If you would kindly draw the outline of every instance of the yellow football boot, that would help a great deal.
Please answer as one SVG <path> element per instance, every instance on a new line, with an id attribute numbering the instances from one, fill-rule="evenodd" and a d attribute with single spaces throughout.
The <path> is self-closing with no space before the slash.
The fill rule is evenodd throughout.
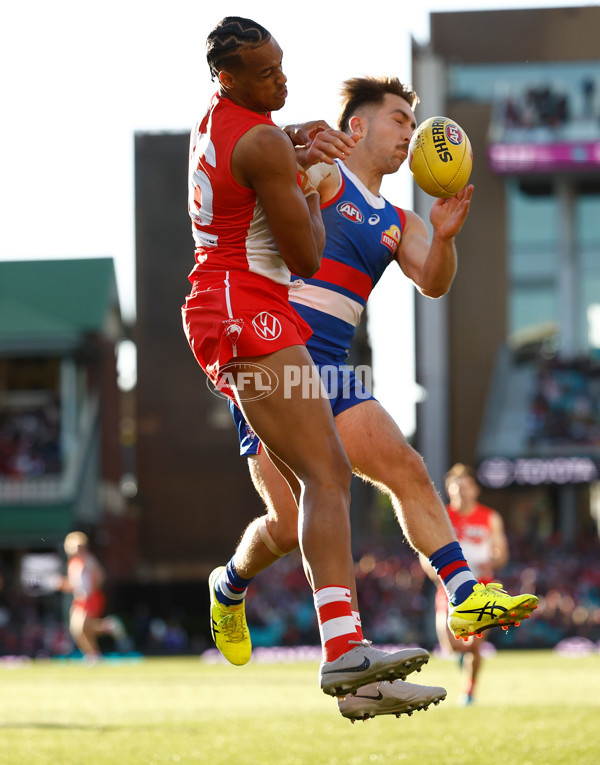
<path id="1" fill-rule="evenodd" d="M 538 598 L 530 593 L 512 597 L 504 591 L 501 584 L 497 583 L 484 584 L 478 583 L 469 597 L 458 606 L 449 606 L 448 625 L 450 630 L 457 639 L 462 638 L 467 641 L 470 635 L 479 635 L 485 630 L 501 626 L 505 631 L 511 626 L 517 627 L 523 619 L 529 618 L 532 612 L 537 608 Z"/>
<path id="2" fill-rule="evenodd" d="M 252 647 L 250 635 L 246 621 L 245 604 L 242 600 L 241 605 L 229 606 L 220 603 L 216 597 L 215 588 L 215 583 L 225 566 L 220 566 L 213 570 L 209 578 L 210 603 L 211 611 L 211 633 L 216 646 L 223 656 L 231 663 L 238 666 L 246 664 L 251 657 Z"/>

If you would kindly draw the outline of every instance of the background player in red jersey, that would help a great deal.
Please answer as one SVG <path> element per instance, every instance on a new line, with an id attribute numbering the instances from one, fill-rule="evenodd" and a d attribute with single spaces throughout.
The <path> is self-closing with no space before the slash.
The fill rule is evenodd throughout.
<path id="1" fill-rule="evenodd" d="M 457 462 L 446 474 L 445 485 L 449 500 L 447 511 L 454 530 L 473 571 L 481 582 L 490 583 L 494 580 L 495 574 L 508 562 L 509 550 L 502 517 L 498 512 L 477 502 L 481 491 L 475 472 L 471 467 Z M 460 653 L 463 678 L 463 692 L 459 702 L 465 705 L 473 703 L 476 685 L 482 662 L 482 646 L 485 640 L 485 632 L 479 637 L 473 635 L 465 642 L 455 639 L 447 627 L 448 600 L 443 589 L 439 585 L 436 594 L 436 630 L 441 648 L 447 653 L 456 652 Z M 428 563 L 422 559 L 423 566 L 433 581 L 438 584 L 438 580 Z"/>
<path id="2" fill-rule="evenodd" d="M 192 132 L 189 171 L 189 208 L 195 245 L 195 265 L 190 276 L 192 290 L 183 308 L 184 328 L 193 354 L 211 380 L 236 401 L 278 468 L 293 488 L 299 509 L 299 541 L 308 578 L 312 586 L 323 648 L 319 685 L 326 694 L 343 695 L 374 679 L 403 677 L 429 658 L 424 649 L 388 653 L 371 648 L 358 632 L 351 610 L 352 558 L 350 544 L 349 501 L 351 469 L 339 437 L 327 397 L 323 392 L 306 398 L 298 387 L 288 396 L 284 385 L 277 386 L 265 398 L 261 374 L 256 372 L 258 362 L 279 380 L 284 380 L 289 369 L 301 370 L 310 376 L 315 367 L 304 343 L 311 330 L 288 303 L 290 272 L 309 278 L 318 270 L 325 238 L 318 197 L 311 184 L 297 185 L 298 167 L 292 141 L 269 117 L 286 103 L 287 91 L 280 46 L 266 29 L 248 18 L 226 17 L 208 34 L 207 57 L 212 76 L 218 79 L 219 91 L 212 98 L 207 111 Z M 245 663 L 249 657 L 247 636 L 235 594 L 244 583 L 232 576 L 230 594 L 213 588 L 218 569 L 210 577 L 211 627 L 216 643 L 230 648 L 233 663 Z M 345 157 L 354 141 L 340 134 L 327 144 L 335 157 Z M 321 138 L 318 134 L 307 151 L 318 161 Z"/>
<path id="3" fill-rule="evenodd" d="M 70 610 L 70 631 L 74 641 L 88 663 L 96 663 L 101 657 L 97 639 L 99 635 L 110 634 L 117 642 L 124 638 L 124 629 L 119 619 L 113 616 L 103 616 L 106 602 L 102 589 L 105 578 L 104 570 L 96 558 L 89 550 L 87 537 L 83 532 L 74 531 L 65 536 L 64 549 L 68 559 L 66 577 L 60 579 L 56 584 L 56 589 L 73 594 L 73 599 Z"/>

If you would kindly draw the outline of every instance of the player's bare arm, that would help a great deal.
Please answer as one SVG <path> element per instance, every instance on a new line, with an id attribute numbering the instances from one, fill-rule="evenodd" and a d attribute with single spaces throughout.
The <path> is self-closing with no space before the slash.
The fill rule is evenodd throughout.
<path id="1" fill-rule="evenodd" d="M 437 199 L 431 209 L 430 218 L 433 228 L 432 238 L 429 242 L 427 230 L 423 221 L 417 214 L 411 211 L 406 211 L 406 224 L 396 258 L 404 274 L 413 281 L 423 295 L 433 298 L 439 298 L 449 291 L 457 269 L 455 239 L 462 227 L 468 215 L 473 188 L 471 184 L 454 197 L 446 199 Z"/>
<path id="2" fill-rule="evenodd" d="M 299 165 L 306 167 L 322 162 L 333 165 L 335 159 L 345 160 L 350 154 L 358 138 L 357 136 L 350 136 L 343 132 L 332 128 L 324 121 L 320 120 L 284 127 L 283 129 L 294 145 L 296 152 L 296 158 Z"/>
<path id="3" fill-rule="evenodd" d="M 276 127 L 260 125 L 251 129 L 240 138 L 232 154 L 232 173 L 241 185 L 254 189 L 263 207 L 281 257 L 292 273 L 309 278 L 318 270 L 325 241 L 325 232 L 321 217 L 317 194 L 305 197 L 297 183 L 297 167 L 294 149 L 285 133 Z"/>
<path id="4" fill-rule="evenodd" d="M 323 130 L 329 129 L 330 125 L 325 120 L 314 120 L 301 123 L 287 125 L 282 128 L 286 134 L 290 139 L 295 147 L 304 146 L 311 142 L 317 133 Z"/>

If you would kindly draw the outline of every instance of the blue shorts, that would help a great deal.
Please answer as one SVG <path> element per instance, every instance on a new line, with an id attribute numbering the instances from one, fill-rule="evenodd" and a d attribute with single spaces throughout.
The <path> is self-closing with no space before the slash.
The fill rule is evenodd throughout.
<path id="1" fill-rule="evenodd" d="M 330 364 L 315 364 L 320 372 L 321 378 L 328 395 L 334 417 L 347 410 L 367 400 L 375 400 L 375 398 L 364 384 L 362 380 L 357 377 L 352 367 L 345 365 Z M 230 398 L 228 404 L 237 429 L 240 445 L 240 456 L 247 456 L 257 454 L 260 450 L 260 440 L 246 421 L 242 412 Z"/>

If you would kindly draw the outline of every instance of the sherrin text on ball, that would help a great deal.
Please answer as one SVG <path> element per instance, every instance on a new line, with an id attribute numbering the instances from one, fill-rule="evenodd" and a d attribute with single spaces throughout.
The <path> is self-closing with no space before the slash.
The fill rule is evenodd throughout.
<path id="1" fill-rule="evenodd" d="M 442 198 L 453 196 L 466 186 L 471 174 L 473 159 L 472 148 L 467 134 L 455 121 L 443 116 L 436 116 L 426 120 L 417 127 L 409 144 L 408 157 L 409 167 L 418 186 L 431 196 Z"/>

